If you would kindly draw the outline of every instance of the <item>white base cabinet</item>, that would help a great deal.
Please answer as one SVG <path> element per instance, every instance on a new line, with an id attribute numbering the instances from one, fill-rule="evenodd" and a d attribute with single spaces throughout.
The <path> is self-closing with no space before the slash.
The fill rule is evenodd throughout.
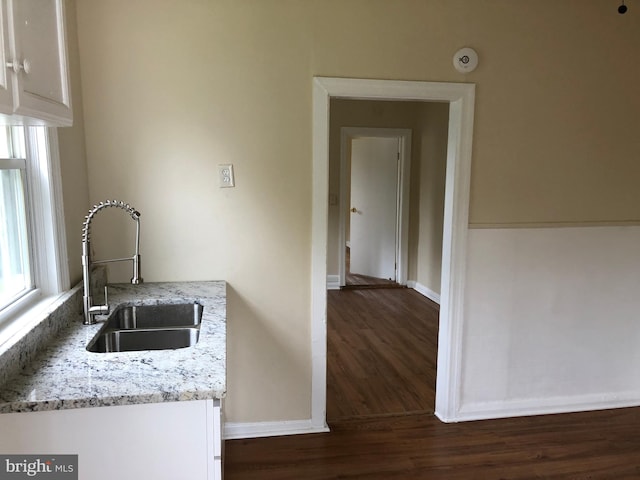
<path id="1" fill-rule="evenodd" d="M 191 401 L 47 411 L 41 412 L 0 414 L 0 451 L 4 454 L 78 454 L 79 480 L 137 480 L 145 478 L 160 480 L 188 479 L 193 480 L 222 480 L 222 418 L 219 400 Z"/>

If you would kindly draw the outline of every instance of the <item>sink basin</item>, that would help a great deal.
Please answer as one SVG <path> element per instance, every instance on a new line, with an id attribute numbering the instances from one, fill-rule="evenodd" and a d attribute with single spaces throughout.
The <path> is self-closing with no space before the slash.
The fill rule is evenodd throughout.
<path id="1" fill-rule="evenodd" d="M 107 331 L 97 336 L 95 340 L 90 343 L 87 349 L 92 352 L 101 353 L 152 350 L 175 349 L 189 347 L 195 345 L 199 338 L 199 329 L 194 327 L 184 327 L 171 329 L 165 328 L 158 329 L 134 330 L 123 330 Z"/>
<path id="2" fill-rule="evenodd" d="M 87 351 L 99 353 L 186 348 L 194 345 L 199 341 L 200 326 L 203 309 L 202 305 L 195 303 L 185 304 L 140 306 L 123 306 L 114 311 L 105 324 L 87 346 Z"/>
<path id="3" fill-rule="evenodd" d="M 120 307 L 114 311 L 107 321 L 105 328 L 114 329 L 125 329 L 183 327 L 194 327 L 200 324 L 203 309 L 202 305 L 195 303 L 188 303 L 184 304 L 160 305 L 130 306 L 126 306 Z"/>

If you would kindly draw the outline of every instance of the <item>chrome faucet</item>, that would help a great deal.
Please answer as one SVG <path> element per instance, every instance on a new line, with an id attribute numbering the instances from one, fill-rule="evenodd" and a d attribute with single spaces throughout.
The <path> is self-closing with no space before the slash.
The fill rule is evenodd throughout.
<path id="1" fill-rule="evenodd" d="M 140 223 L 139 221 L 140 213 L 128 204 L 121 201 L 111 200 L 106 200 L 93 207 L 85 218 L 82 230 L 82 255 L 83 287 L 84 291 L 83 298 L 83 309 L 84 317 L 83 324 L 88 325 L 95 323 L 94 315 L 101 315 L 109 313 L 109 308 L 107 296 L 107 289 L 105 285 L 105 305 L 93 305 L 93 301 L 91 293 L 90 277 L 92 265 L 125 261 L 133 261 L 133 275 L 131 279 L 131 284 L 139 284 L 144 282 L 140 275 L 140 256 L 139 251 Z M 117 207 L 127 212 L 136 223 L 136 229 L 135 252 L 133 256 L 129 257 L 108 260 L 92 261 L 91 257 L 90 238 L 90 230 L 91 222 L 96 214 L 107 207 Z"/>

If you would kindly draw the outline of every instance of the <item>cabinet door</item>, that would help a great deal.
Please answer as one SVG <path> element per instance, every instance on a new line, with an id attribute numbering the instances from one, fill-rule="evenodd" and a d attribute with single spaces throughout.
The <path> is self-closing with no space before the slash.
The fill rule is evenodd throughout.
<path id="1" fill-rule="evenodd" d="M 7 55 L 11 47 L 8 37 L 8 30 L 6 0 L 0 0 L 0 113 L 5 114 L 12 114 L 14 108 L 13 104 L 12 85 L 12 71 L 7 69 L 6 66 L 8 59 Z"/>
<path id="2" fill-rule="evenodd" d="M 10 61 L 21 66 L 13 86 L 14 113 L 47 121 L 57 125 L 71 125 L 72 117 L 68 75 L 64 14 L 64 0 L 7 0 L 7 8 L 9 37 L 11 45 L 10 53 L 13 57 Z"/>
<path id="3" fill-rule="evenodd" d="M 191 401 L 117 406 L 36 412 L 0 414 L 0 454 L 77 454 L 79 462 L 79 480 L 138 480 L 142 479 L 165 480 L 221 480 L 222 458 L 213 459 L 214 450 L 209 440 L 214 426 L 210 421 L 208 412 L 213 411 L 213 400 Z"/>

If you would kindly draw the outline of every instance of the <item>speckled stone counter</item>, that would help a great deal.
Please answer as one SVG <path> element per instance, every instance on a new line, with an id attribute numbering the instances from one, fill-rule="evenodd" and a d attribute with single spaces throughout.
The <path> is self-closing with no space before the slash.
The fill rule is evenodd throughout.
<path id="1" fill-rule="evenodd" d="M 97 317 L 98 324 L 87 326 L 75 321 L 69 325 L 27 366 L 0 386 L 0 413 L 52 410 L 62 409 L 223 398 L 226 391 L 226 288 L 224 280 L 203 282 L 183 282 L 149 283 L 139 285 L 119 284 L 109 286 L 109 302 L 112 313 L 119 305 L 150 305 L 192 302 L 200 302 L 204 307 L 199 342 L 192 347 L 177 349 L 114 353 L 94 353 L 86 351 L 86 346 L 102 326 L 104 317 Z"/>

